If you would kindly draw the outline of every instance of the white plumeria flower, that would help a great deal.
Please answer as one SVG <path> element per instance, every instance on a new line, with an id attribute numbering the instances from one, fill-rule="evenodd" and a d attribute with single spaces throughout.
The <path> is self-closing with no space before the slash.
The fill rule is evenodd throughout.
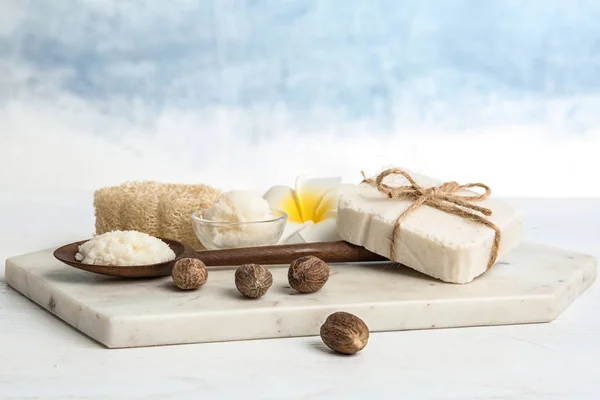
<path id="1" fill-rule="evenodd" d="M 341 177 L 331 177 L 307 179 L 299 176 L 296 180 L 296 189 L 282 185 L 273 186 L 263 196 L 269 203 L 271 208 L 282 210 L 288 214 L 288 218 L 285 231 L 279 243 L 291 244 L 298 243 L 335 241 L 342 240 L 338 234 L 336 224 L 338 199 L 343 190 L 350 185 L 341 183 Z"/>

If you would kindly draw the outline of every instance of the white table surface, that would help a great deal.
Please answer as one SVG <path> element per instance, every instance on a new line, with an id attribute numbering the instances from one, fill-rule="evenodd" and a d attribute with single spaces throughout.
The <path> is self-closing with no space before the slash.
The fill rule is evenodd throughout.
<path id="1" fill-rule="evenodd" d="M 355 357 L 337 356 L 325 351 L 318 337 L 110 350 L 92 341 L 7 286 L 3 266 L 0 270 L 0 399 L 23 398 L 66 399 L 164 399 L 168 398 L 225 399 L 397 399 L 600 399 L 600 291 L 598 282 L 581 296 L 556 320 L 549 324 L 379 333 L 373 333 L 367 347 Z M 53 193 L 19 192 L 0 189 L 0 259 L 59 245 L 91 236 L 94 220 L 90 192 Z M 591 254 L 600 259 L 600 199 L 510 199 L 526 211 L 528 218 L 527 239 Z"/>

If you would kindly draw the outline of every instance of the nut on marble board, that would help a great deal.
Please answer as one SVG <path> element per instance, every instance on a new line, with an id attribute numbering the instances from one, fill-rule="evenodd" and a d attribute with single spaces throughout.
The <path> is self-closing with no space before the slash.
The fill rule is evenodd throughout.
<path id="1" fill-rule="evenodd" d="M 369 337 L 369 329 L 365 322 L 355 315 L 345 312 L 340 311 L 329 315 L 323 324 L 320 329 L 320 336 L 325 345 L 336 352 L 349 355 L 354 354 L 360 351 L 367 345 Z"/>
<path id="2" fill-rule="evenodd" d="M 208 276 L 208 271 L 205 265 L 201 260 L 194 258 L 184 258 L 177 261 L 174 266 L 171 273 L 174 284 L 181 290 L 194 290 L 200 288 L 207 282 Z"/>
<path id="3" fill-rule="evenodd" d="M 288 281 L 290 286 L 301 293 L 310 293 L 315 292 L 321 289 L 329 279 L 330 271 L 328 264 L 319 258 L 312 256 L 305 256 L 297 259 L 292 262 L 288 270 Z"/>
<path id="4" fill-rule="evenodd" d="M 273 282 L 273 278 L 271 272 L 266 268 L 257 264 L 246 264 L 237 268 L 235 272 L 235 285 L 239 292 L 245 296 L 251 298 L 259 298 L 266 294 Z"/>

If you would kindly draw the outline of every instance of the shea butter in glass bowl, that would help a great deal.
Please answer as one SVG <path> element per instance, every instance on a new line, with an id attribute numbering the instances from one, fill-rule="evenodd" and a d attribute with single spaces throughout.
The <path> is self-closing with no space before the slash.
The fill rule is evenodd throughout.
<path id="1" fill-rule="evenodd" d="M 276 245 L 278 243 L 284 231 L 287 220 L 287 215 L 284 211 L 278 210 L 271 210 L 272 218 L 255 221 L 239 222 L 219 221 L 209 220 L 204 218 L 204 212 L 200 210 L 192 213 L 192 223 L 195 234 L 203 246 L 208 250 L 215 250 L 237 248 Z"/>

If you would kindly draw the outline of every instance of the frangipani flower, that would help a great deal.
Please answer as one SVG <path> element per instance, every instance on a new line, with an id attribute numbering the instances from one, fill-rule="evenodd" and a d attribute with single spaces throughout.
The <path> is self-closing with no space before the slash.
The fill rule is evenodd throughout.
<path id="1" fill-rule="evenodd" d="M 350 185 L 341 183 L 341 177 L 330 177 L 309 179 L 297 177 L 295 190 L 287 186 L 279 185 L 271 187 L 263 196 L 269 203 L 272 208 L 284 210 L 288 215 L 288 221 L 280 243 L 288 243 L 321 242 L 342 240 L 337 233 L 336 223 L 338 198 L 344 189 Z"/>

